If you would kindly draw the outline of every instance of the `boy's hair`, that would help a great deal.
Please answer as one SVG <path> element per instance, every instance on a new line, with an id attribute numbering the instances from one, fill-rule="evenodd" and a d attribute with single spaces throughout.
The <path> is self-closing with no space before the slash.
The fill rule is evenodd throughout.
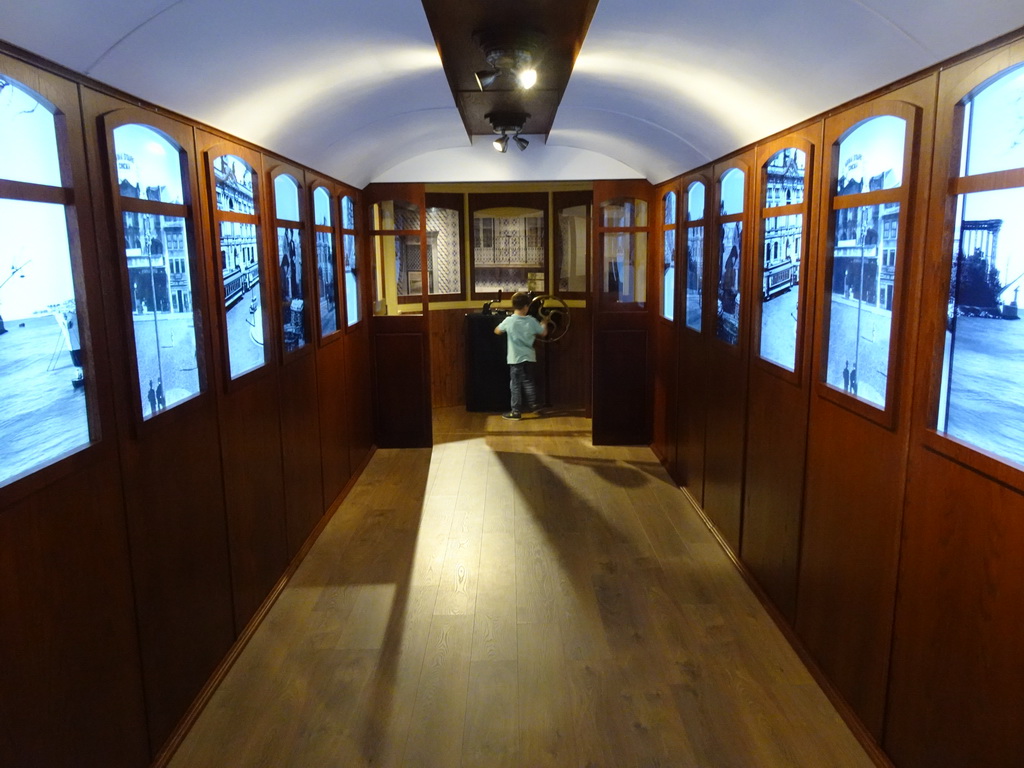
<path id="1" fill-rule="evenodd" d="M 511 302 L 514 309 L 522 309 L 530 305 L 530 298 L 528 294 L 524 292 L 517 292 L 511 297 Z"/>

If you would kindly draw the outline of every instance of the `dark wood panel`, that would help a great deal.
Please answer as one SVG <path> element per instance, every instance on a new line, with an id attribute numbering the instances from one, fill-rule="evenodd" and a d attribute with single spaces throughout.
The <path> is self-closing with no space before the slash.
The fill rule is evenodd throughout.
<path id="1" fill-rule="evenodd" d="M 585 409 L 589 414 L 590 402 L 591 371 L 592 315 L 589 307 L 572 307 L 570 311 L 570 328 L 561 339 L 546 344 L 545 351 L 548 368 L 548 400 L 553 408 L 571 410 Z"/>
<path id="2" fill-rule="evenodd" d="M 707 363 L 705 337 L 683 329 L 680 334 L 680 350 L 678 370 L 678 392 L 676 405 L 678 421 L 676 481 L 685 488 L 699 506 L 703 507 L 704 500 L 705 452 L 707 421 Z"/>
<path id="3" fill-rule="evenodd" d="M 807 387 L 800 388 L 757 366 L 752 366 L 750 374 L 745 482 L 741 552 L 742 559 L 766 593 L 790 623 L 795 622 L 804 474 L 806 457 L 809 398 Z"/>
<path id="4" fill-rule="evenodd" d="M 595 445 L 633 445 L 648 444 L 650 440 L 650 401 L 647 376 L 649 361 L 648 345 L 650 336 L 645 328 L 598 330 L 595 335 L 593 388 L 594 394 L 593 441 Z"/>
<path id="5" fill-rule="evenodd" d="M 351 454 L 352 434 L 350 404 L 350 393 L 347 386 L 345 344 L 334 342 L 324 346 L 317 353 L 317 368 L 324 512 L 338 497 L 352 475 Z"/>
<path id="6" fill-rule="evenodd" d="M 345 344 L 346 370 L 346 390 L 348 394 L 348 408 L 351 426 L 350 455 L 350 462 L 353 472 L 357 471 L 369 457 L 372 448 L 375 443 L 373 410 L 374 404 L 372 383 L 373 379 L 371 348 L 368 324 L 365 320 L 360 326 L 346 335 Z M 325 498 L 328 503 L 332 500 Z"/>
<path id="7" fill-rule="evenodd" d="M 117 459 L 113 457 L 67 477 L 0 513 L 0 624 L 0 658 L 4 659 L 0 695 L 0 763 L 11 766 L 130 767 L 145 765 L 149 758 L 140 663 Z"/>
<path id="8" fill-rule="evenodd" d="M 675 325 L 658 317 L 655 321 L 652 336 L 652 342 L 654 347 L 653 368 L 653 403 L 652 448 L 665 466 L 673 470 L 676 464 L 677 437 L 676 398 L 676 365 L 678 345 Z"/>
<path id="9" fill-rule="evenodd" d="M 111 350 L 112 382 L 119 428 L 122 475 L 150 739 L 151 746 L 163 743 L 234 639 L 230 568 L 217 413 L 210 385 L 194 399 L 145 422 L 141 421 L 134 347 L 130 338 L 131 306 L 120 258 L 103 261 L 103 290 Z M 192 127 L 143 110 L 82 87 L 83 114 L 90 164 L 98 251 L 107 254 L 123 254 L 123 242 L 118 242 L 119 219 L 113 214 L 111 195 L 116 187 L 106 132 L 114 122 L 127 120 L 152 124 L 177 141 L 194 161 L 184 168 L 188 202 L 197 191 Z M 201 370 L 211 370 L 210 322 L 197 323 L 205 331 L 197 340 Z M 201 307 L 208 292 L 201 254 L 197 254 L 195 304 Z"/>
<path id="10" fill-rule="evenodd" d="M 241 632 L 283 570 L 286 559 L 284 523 L 285 506 L 280 424 L 278 415 L 279 389 L 275 377 L 259 377 L 221 399 L 221 447 L 232 578 L 235 630 Z"/>
<path id="11" fill-rule="evenodd" d="M 465 316 L 470 309 L 449 309 L 447 310 L 432 310 L 430 317 L 430 346 L 432 383 L 431 392 L 433 407 L 459 406 L 465 404 L 466 350 Z"/>
<path id="12" fill-rule="evenodd" d="M 128 443 L 122 448 L 125 494 L 151 742 L 161 745 L 234 640 L 235 635 L 218 432 L 215 414 L 207 414 L 179 423 L 143 443 Z"/>
<path id="13" fill-rule="evenodd" d="M 703 509 L 735 553 L 739 554 L 742 522 L 742 512 L 746 418 L 747 372 L 746 360 L 735 353 L 735 349 L 721 349 L 722 343 L 712 339 L 708 352 L 706 403 L 708 427 L 705 438 L 705 453 Z"/>
<path id="14" fill-rule="evenodd" d="M 901 768 L 989 766 L 999 768 L 1019 765 L 1024 749 L 1024 700 L 1020 658 L 1024 637 L 1021 609 L 1024 600 L 1024 495 L 922 447 L 913 454 L 905 517 L 885 747 Z"/>
<path id="15" fill-rule="evenodd" d="M 924 252 L 924 218 L 912 203 L 923 198 L 928 186 L 936 79 L 932 75 L 886 95 L 881 101 L 859 105 L 826 121 L 822 156 L 831 157 L 830 147 L 848 127 L 881 111 L 904 110 L 913 131 L 911 154 L 919 160 L 903 170 L 908 198 L 900 220 L 903 267 L 894 304 L 894 357 L 888 376 L 894 397 L 886 414 L 815 381 L 811 404 L 796 629 L 805 646 L 877 740 L 882 734 L 907 465 L 910 425 L 909 419 L 923 262 L 910 256 Z M 815 328 L 813 372 L 823 372 L 828 328 L 823 321 Z M 817 318 L 831 294 L 825 268 L 817 278 Z M 831 188 L 830 163 L 823 161 L 818 181 L 822 189 Z M 818 250 L 827 252 L 830 225 L 819 227 Z"/>
<path id="16" fill-rule="evenodd" d="M 431 412 L 428 387 L 420 386 L 420 382 L 428 380 L 429 374 L 424 335 L 417 327 L 416 331 L 408 333 L 375 333 L 373 352 L 374 364 L 376 431 L 378 444 L 382 447 L 428 447 L 431 442 L 431 428 L 429 422 Z M 404 320 L 409 318 L 375 318 L 374 322 Z M 418 327 L 421 321 L 414 319 Z"/>
<path id="17" fill-rule="evenodd" d="M 282 368 L 280 374 L 280 404 L 282 447 L 285 487 L 286 529 L 287 533 L 286 550 L 287 556 L 276 570 L 267 570 L 267 592 L 283 571 L 288 561 L 300 548 L 324 512 L 324 503 L 316 357 L 312 354 L 291 359 Z"/>

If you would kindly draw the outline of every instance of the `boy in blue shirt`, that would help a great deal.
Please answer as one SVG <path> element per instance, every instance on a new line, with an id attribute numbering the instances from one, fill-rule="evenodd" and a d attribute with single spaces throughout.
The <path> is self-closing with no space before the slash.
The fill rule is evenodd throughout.
<path id="1" fill-rule="evenodd" d="M 506 317 L 493 331 L 498 335 L 507 334 L 507 360 L 510 370 L 511 410 L 502 417 L 509 420 L 519 420 L 521 417 L 524 393 L 526 397 L 527 410 L 534 411 L 537 407 L 535 389 L 532 370 L 536 360 L 534 345 L 537 336 L 547 336 L 549 320 L 545 317 L 540 321 L 528 314 L 530 299 L 526 293 L 518 292 L 512 296 L 513 314 Z"/>

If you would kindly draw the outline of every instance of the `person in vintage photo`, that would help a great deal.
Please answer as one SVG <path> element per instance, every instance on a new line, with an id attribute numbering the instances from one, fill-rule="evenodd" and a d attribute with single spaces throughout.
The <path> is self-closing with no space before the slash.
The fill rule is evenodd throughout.
<path id="1" fill-rule="evenodd" d="M 545 316 L 539 321 L 528 314 L 531 299 L 527 293 L 517 292 L 512 297 L 513 314 L 506 317 L 493 331 L 498 335 L 507 335 L 507 362 L 509 366 L 511 398 L 510 411 L 502 415 L 507 420 L 520 420 L 523 411 L 524 397 L 528 411 L 536 411 L 537 407 L 535 386 L 533 378 L 533 367 L 536 362 L 535 339 L 548 335 L 549 319 Z"/>

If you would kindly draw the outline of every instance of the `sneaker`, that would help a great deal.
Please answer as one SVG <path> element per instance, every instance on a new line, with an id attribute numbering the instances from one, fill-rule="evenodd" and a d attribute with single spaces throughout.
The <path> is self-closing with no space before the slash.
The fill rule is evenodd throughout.
<path id="1" fill-rule="evenodd" d="M 510 411 L 502 415 L 502 418 L 508 420 L 521 420 L 521 413 L 517 411 Z"/>

